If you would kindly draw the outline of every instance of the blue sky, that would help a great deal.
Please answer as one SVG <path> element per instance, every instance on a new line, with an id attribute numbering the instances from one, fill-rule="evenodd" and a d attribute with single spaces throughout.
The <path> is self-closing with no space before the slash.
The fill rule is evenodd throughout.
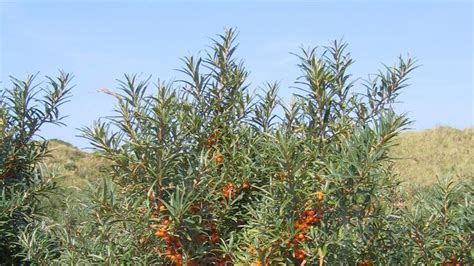
<path id="1" fill-rule="evenodd" d="M 71 102 L 64 106 L 62 113 L 70 116 L 65 120 L 67 127 L 45 127 L 41 134 L 47 138 L 60 138 L 82 148 L 89 146 L 86 140 L 79 138 L 77 128 L 89 125 L 97 118 L 111 114 L 114 103 L 110 97 L 97 91 L 104 87 L 115 89 L 117 85 L 116 79 L 122 77 L 124 73 L 136 73 L 166 80 L 178 79 L 182 76 L 175 69 L 181 67 L 180 57 L 201 52 L 210 42 L 209 37 L 222 32 L 225 27 L 237 27 L 240 33 L 238 56 L 244 59 L 247 69 L 251 71 L 250 80 L 253 89 L 266 81 L 279 81 L 281 85 L 281 96 L 287 99 L 295 90 L 290 88 L 298 75 L 297 60 L 290 52 L 297 52 L 300 46 L 324 46 L 334 39 L 344 38 L 356 63 L 351 67 L 355 77 L 366 78 L 368 73 L 374 73 L 385 64 L 395 63 L 399 55 L 410 55 L 416 58 L 421 66 L 413 73 L 410 83 L 401 96 L 397 110 L 407 112 L 414 121 L 414 130 L 444 125 L 462 128 L 473 125 L 473 6 L 471 1 L 243 1 L 12 1 L 0 0 L 0 75 L 2 88 L 10 86 L 9 74 L 19 78 L 39 71 L 41 75 L 55 75 L 59 69 L 74 73 L 76 86 Z"/>

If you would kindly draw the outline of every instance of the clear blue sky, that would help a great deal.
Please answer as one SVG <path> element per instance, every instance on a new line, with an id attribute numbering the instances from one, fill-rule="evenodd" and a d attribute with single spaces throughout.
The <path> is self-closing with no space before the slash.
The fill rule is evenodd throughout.
<path id="1" fill-rule="evenodd" d="M 296 59 L 290 52 L 297 52 L 300 46 L 327 45 L 330 40 L 344 38 L 356 62 L 352 70 L 356 77 L 366 78 L 368 73 L 373 73 L 384 64 L 393 64 L 399 55 L 410 55 L 416 58 L 421 66 L 413 74 L 409 84 L 400 98 L 404 103 L 397 106 L 398 110 L 409 112 L 411 118 L 415 120 L 414 129 L 421 129 L 444 125 L 462 128 L 473 125 L 473 6 L 471 1 L 303 1 L 247 1 L 239 2 L 213 1 L 163 2 L 141 1 L 12 1 L 0 0 L 1 32 L 0 73 L 3 87 L 10 86 L 8 75 L 24 78 L 26 74 L 40 71 L 40 75 L 56 75 L 58 68 L 75 74 L 73 99 L 61 111 L 70 117 L 65 120 L 67 127 L 46 127 L 41 133 L 47 138 L 60 138 L 82 148 L 89 146 L 85 140 L 77 137 L 77 128 L 91 124 L 94 119 L 110 114 L 114 104 L 111 98 L 98 92 L 102 87 L 117 88 L 116 78 L 121 78 L 123 73 L 141 73 L 165 80 L 179 79 L 180 73 L 173 70 L 181 66 L 179 58 L 202 51 L 209 43 L 209 37 L 222 32 L 224 27 L 237 27 L 240 32 L 238 55 L 245 60 L 247 68 L 251 71 L 250 81 L 255 88 L 265 81 L 281 81 L 281 95 L 286 98 L 295 90 L 289 88 L 299 74 Z"/>

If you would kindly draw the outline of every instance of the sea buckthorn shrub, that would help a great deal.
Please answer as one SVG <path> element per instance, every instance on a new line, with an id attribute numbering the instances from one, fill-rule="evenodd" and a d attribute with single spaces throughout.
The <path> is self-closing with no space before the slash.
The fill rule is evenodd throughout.
<path id="1" fill-rule="evenodd" d="M 474 240 L 474 223 L 471 221 L 474 216 L 474 191 L 472 188 L 472 183 L 466 182 L 455 182 L 453 177 L 438 178 L 436 183 L 432 186 L 415 194 L 414 199 L 415 204 L 410 204 L 409 207 L 404 208 L 402 219 L 400 223 L 403 227 L 398 229 L 402 236 L 401 241 L 403 241 L 404 251 L 408 262 L 413 262 L 426 264 L 449 265 L 471 265 L 474 261 L 474 252 L 473 248 Z"/>
<path id="2" fill-rule="evenodd" d="M 11 77 L 12 89 L 0 89 L 0 263 L 5 265 L 24 263 L 33 260 L 39 263 L 45 263 L 52 258 L 54 246 L 56 243 L 52 239 L 42 238 L 42 245 L 34 245 L 45 252 L 34 252 L 27 247 L 31 234 L 37 224 L 45 223 L 45 213 L 42 207 L 46 199 L 57 191 L 54 175 L 44 175 L 41 166 L 42 160 L 48 155 L 47 144 L 38 134 L 40 128 L 47 124 L 61 124 L 62 118 L 59 114 L 59 107 L 67 101 L 71 89 L 70 82 L 72 78 L 71 74 L 62 73 L 56 78 L 47 77 L 46 84 L 38 84 L 34 82 L 35 76 L 28 76 L 24 81 Z"/>
<path id="3" fill-rule="evenodd" d="M 337 41 L 319 49 L 304 49 L 299 53 L 301 76 L 296 82 L 296 91 L 290 104 L 283 103 L 278 96 L 279 83 L 266 83 L 260 94 L 255 94 L 247 80 L 249 73 L 236 55 L 235 31 L 230 29 L 216 39 L 204 57 L 187 56 L 183 59 L 182 80 L 168 83 L 126 74 L 118 91 L 104 90 L 116 99 L 115 115 L 100 120 L 90 127 L 83 128 L 82 133 L 99 153 L 110 162 L 109 173 L 91 195 L 91 204 L 82 210 L 88 218 L 81 224 L 66 227 L 60 235 L 62 246 L 60 261 L 71 263 L 130 263 L 184 265 L 207 265 L 344 264 L 361 265 L 410 263 L 414 261 L 432 263 L 434 257 L 425 255 L 414 246 L 413 230 L 404 199 L 399 192 L 399 183 L 392 170 L 393 159 L 387 155 L 395 136 L 410 124 L 406 115 L 395 112 L 393 105 L 414 67 L 414 60 L 400 58 L 396 64 L 381 71 L 364 81 L 353 79 L 348 71 L 353 62 L 345 44 Z M 462 244 L 447 236 L 450 246 L 442 254 L 456 250 L 456 259 L 465 259 L 465 244 L 472 243 L 468 229 L 462 229 Z M 466 214 L 460 214 L 458 221 L 450 220 L 453 231 L 469 225 Z"/>

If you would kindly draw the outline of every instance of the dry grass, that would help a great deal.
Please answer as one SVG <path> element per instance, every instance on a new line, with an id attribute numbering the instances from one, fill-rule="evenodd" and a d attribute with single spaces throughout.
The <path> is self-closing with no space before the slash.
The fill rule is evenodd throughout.
<path id="1" fill-rule="evenodd" d="M 60 140 L 51 140 L 49 143 L 49 148 L 51 152 L 51 156 L 46 160 L 46 164 L 48 167 L 48 171 L 55 172 L 59 177 L 60 175 L 59 182 L 63 187 L 73 187 L 84 188 L 86 185 L 88 180 L 97 180 L 101 175 L 101 171 L 103 171 L 106 165 L 106 161 L 95 154 L 82 151 L 68 143 Z"/>
<path id="2" fill-rule="evenodd" d="M 400 135 L 397 140 L 399 145 L 395 147 L 392 152 L 392 156 L 396 159 L 395 169 L 405 184 L 425 186 L 430 185 L 436 181 L 437 176 L 453 175 L 458 178 L 471 183 L 474 179 L 474 127 L 463 129 L 464 130 L 446 127 L 439 127 L 422 131 L 406 132 Z"/>

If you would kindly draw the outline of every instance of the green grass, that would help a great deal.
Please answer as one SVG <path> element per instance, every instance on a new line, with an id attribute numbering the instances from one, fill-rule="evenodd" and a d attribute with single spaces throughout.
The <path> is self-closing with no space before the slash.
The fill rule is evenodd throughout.
<path id="1" fill-rule="evenodd" d="M 402 133 L 396 140 L 398 145 L 393 148 L 391 155 L 395 160 L 395 170 L 406 186 L 428 186 L 434 183 L 438 176 L 452 175 L 474 184 L 474 127 L 463 129 L 464 130 L 446 127 L 438 127 L 429 130 L 406 132 Z M 65 187 L 72 186 L 84 189 L 88 180 L 97 180 L 106 165 L 106 161 L 94 154 L 79 150 L 70 144 L 60 140 L 51 140 L 50 145 L 52 157 L 48 159 L 46 163 L 51 171 L 56 171 L 62 176 L 59 183 Z"/>

